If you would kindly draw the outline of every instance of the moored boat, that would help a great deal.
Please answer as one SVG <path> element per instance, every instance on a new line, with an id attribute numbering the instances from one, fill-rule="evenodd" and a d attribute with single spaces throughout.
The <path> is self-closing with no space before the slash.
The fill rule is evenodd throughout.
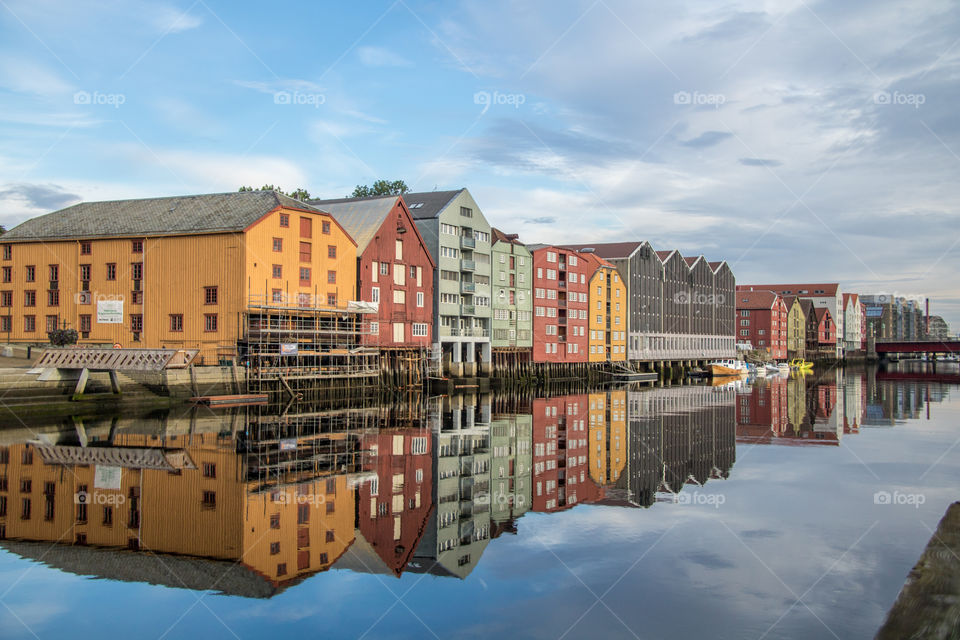
<path id="1" fill-rule="evenodd" d="M 714 361 L 709 364 L 710 371 L 713 377 L 732 376 L 747 376 L 748 370 L 746 363 L 740 360 L 731 359 Z"/>

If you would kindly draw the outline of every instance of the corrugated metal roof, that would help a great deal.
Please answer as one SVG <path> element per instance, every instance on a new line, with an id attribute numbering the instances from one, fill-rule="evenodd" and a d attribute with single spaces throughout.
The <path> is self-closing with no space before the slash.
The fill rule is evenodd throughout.
<path id="1" fill-rule="evenodd" d="M 358 252 L 363 252 L 374 237 L 386 218 L 396 205 L 399 196 L 385 196 L 372 198 L 350 198 L 331 200 L 310 200 L 310 204 L 331 214 L 342 225 L 358 244 Z"/>
<path id="2" fill-rule="evenodd" d="M 839 288 L 839 283 L 817 283 L 813 284 L 770 284 L 748 285 L 737 285 L 738 290 L 742 287 L 775 291 L 784 295 L 819 296 L 835 296 Z M 815 293 L 820 290 L 823 293 Z"/>
<path id="3" fill-rule="evenodd" d="M 251 191 L 81 203 L 27 220 L 0 237 L 0 242 L 135 236 L 160 236 L 242 231 L 278 206 L 317 212 L 321 210 L 273 191 Z"/>

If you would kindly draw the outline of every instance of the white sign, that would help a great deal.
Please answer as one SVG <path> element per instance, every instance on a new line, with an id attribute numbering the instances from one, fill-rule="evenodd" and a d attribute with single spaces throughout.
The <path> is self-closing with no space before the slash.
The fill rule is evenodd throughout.
<path id="1" fill-rule="evenodd" d="M 298 354 L 298 343 L 280 343 L 280 355 L 285 356 L 294 355 Z"/>
<path id="2" fill-rule="evenodd" d="M 122 468 L 118 467 L 97 465 L 95 471 L 94 487 L 97 489 L 112 490 L 121 490 Z"/>
<path id="3" fill-rule="evenodd" d="M 123 324 L 123 300 L 98 300 L 97 305 L 97 323 L 102 324 Z"/>
<path id="4" fill-rule="evenodd" d="M 280 451 L 292 451 L 297 450 L 298 443 L 296 439 L 280 439 Z"/>

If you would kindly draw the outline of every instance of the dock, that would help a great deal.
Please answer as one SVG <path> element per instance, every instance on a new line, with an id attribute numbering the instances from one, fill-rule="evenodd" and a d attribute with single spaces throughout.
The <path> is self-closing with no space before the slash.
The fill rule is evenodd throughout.
<path id="1" fill-rule="evenodd" d="M 876 640 L 899 640 L 907 638 L 919 640 L 960 640 L 960 502 L 955 502 L 948 509 L 917 563 L 908 575 L 904 585 L 879 632 L 875 635 Z"/>
<path id="2" fill-rule="evenodd" d="M 244 406 L 266 404 L 269 398 L 268 394 L 235 394 L 231 395 L 222 395 L 200 396 L 190 398 L 190 403 L 212 407 L 229 406 Z"/>

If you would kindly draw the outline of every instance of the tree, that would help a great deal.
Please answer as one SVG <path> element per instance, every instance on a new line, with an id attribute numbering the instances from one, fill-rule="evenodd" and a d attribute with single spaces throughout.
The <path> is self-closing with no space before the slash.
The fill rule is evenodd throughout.
<path id="1" fill-rule="evenodd" d="M 302 201 L 311 199 L 310 193 L 305 188 L 300 187 L 288 193 L 283 191 L 281 187 L 270 184 L 265 184 L 257 190 L 250 186 L 242 186 L 237 190 L 240 192 L 265 191 L 275 191 L 283 195 Z"/>
<path id="2" fill-rule="evenodd" d="M 67 346 L 76 344 L 79 337 L 77 330 L 71 328 L 69 329 L 64 328 L 62 329 L 58 329 L 48 332 L 48 336 L 50 343 L 56 346 Z"/>
<path id="3" fill-rule="evenodd" d="M 357 185 L 350 197 L 367 197 L 385 195 L 401 195 L 406 193 L 410 190 L 403 180 L 388 181 L 383 179 L 375 181 L 371 186 L 363 185 Z"/>

